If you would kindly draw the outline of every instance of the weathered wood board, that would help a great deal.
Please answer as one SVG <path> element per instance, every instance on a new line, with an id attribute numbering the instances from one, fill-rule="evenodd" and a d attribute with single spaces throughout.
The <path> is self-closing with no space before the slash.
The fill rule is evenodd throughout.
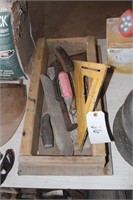
<path id="1" fill-rule="evenodd" d="M 31 77 L 30 82 L 28 97 L 26 107 L 25 120 L 23 133 L 21 147 L 20 154 L 23 155 L 32 155 L 37 154 L 38 144 L 39 139 L 39 135 L 40 119 L 42 111 L 43 93 L 43 91 L 40 79 L 40 74 L 42 74 L 46 73 L 47 69 L 47 46 L 44 38 L 40 38 L 38 41 L 36 49 L 36 52 L 33 64 L 33 69 Z"/>
<path id="2" fill-rule="evenodd" d="M 65 175 L 73 175 L 71 176 L 80 175 L 104 175 L 104 167 L 105 157 L 96 157 L 78 156 L 64 157 L 58 156 L 22 156 L 20 159 L 21 163 L 20 164 L 19 171 L 19 175 Z"/>

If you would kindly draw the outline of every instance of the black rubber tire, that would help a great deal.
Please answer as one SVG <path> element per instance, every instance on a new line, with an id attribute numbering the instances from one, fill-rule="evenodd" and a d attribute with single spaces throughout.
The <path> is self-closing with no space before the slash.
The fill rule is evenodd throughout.
<path id="1" fill-rule="evenodd" d="M 133 90 L 131 90 L 126 99 L 122 107 L 122 121 L 123 127 L 127 136 L 129 139 L 133 144 Z"/>
<path id="2" fill-rule="evenodd" d="M 132 166 L 133 166 L 133 145 L 131 141 L 129 139 L 125 133 L 122 122 L 122 106 L 118 111 L 115 117 L 113 125 L 113 134 L 115 141 L 116 146 L 122 157 Z"/>

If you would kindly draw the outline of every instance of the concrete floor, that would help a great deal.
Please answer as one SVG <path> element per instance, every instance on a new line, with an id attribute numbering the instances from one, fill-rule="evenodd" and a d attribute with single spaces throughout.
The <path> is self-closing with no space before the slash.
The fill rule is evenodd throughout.
<path id="1" fill-rule="evenodd" d="M 64 37 L 71 37 L 82 36 L 93 35 L 97 38 L 106 38 L 106 19 L 112 17 L 118 17 L 126 10 L 132 8 L 132 1 L 29 1 L 29 7 L 31 19 L 33 34 L 34 38 L 36 39 L 39 37 L 53 38 Z"/>

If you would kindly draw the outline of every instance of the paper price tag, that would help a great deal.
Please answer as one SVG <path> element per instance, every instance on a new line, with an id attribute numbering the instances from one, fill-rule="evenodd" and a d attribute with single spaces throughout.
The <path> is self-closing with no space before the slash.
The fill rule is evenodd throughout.
<path id="1" fill-rule="evenodd" d="M 105 122 L 105 116 L 103 112 L 101 111 L 97 111 L 95 112 L 88 112 L 86 116 L 87 122 L 87 124 L 89 135 L 90 140 L 91 144 L 102 143 L 107 143 L 111 142 L 110 138 L 109 137 Z"/>

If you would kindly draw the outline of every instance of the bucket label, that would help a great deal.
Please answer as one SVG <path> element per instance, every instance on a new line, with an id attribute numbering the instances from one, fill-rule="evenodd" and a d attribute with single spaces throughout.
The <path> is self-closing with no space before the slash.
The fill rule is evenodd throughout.
<path id="1" fill-rule="evenodd" d="M 11 14 L 8 12 L 0 12 L 0 79 L 9 79 L 7 80 L 13 79 L 17 79 L 21 77 L 23 78 L 26 77 L 21 68 L 17 55 L 14 43 L 13 36 L 11 21 Z"/>

